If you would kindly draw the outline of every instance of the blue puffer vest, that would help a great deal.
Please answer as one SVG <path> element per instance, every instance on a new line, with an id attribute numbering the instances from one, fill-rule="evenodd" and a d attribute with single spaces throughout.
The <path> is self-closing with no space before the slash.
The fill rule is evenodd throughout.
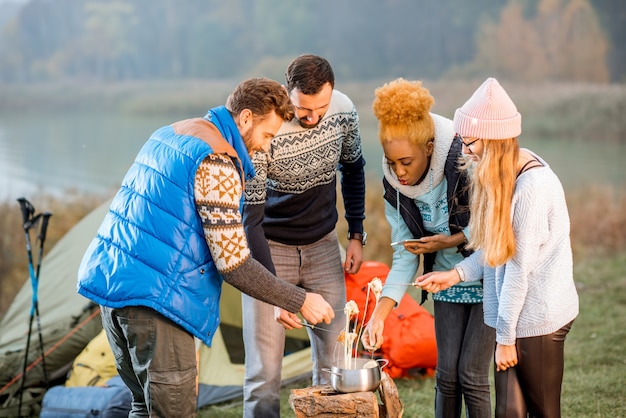
<path id="1" fill-rule="evenodd" d="M 113 308 L 129 306 L 145 306 L 153 309 L 178 324 L 210 346 L 212 338 L 219 324 L 219 307 L 222 279 L 215 266 L 205 239 L 201 221 L 196 210 L 194 196 L 194 176 L 199 165 L 209 153 L 221 151 L 238 157 L 211 122 L 199 118 L 180 122 L 176 125 L 163 127 L 156 131 L 141 149 L 125 177 L 96 236 L 85 253 L 78 272 L 78 292 L 99 304 Z"/>

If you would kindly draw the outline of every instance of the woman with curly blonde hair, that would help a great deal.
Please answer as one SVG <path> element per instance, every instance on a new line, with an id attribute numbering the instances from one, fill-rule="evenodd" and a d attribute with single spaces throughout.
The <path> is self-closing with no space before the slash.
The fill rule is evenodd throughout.
<path id="1" fill-rule="evenodd" d="M 461 168 L 462 144 L 460 137 L 455 132 L 451 120 L 429 112 L 435 100 L 420 81 L 409 81 L 399 78 L 376 89 L 373 110 L 379 121 L 379 136 L 384 153 L 383 164 L 383 180 L 386 217 L 391 229 L 394 252 L 392 264 L 378 303 L 362 336 L 365 349 L 375 350 L 383 344 L 384 321 L 404 295 L 408 285 L 414 280 L 422 254 L 424 272 L 448 270 L 471 253 L 465 248 L 469 219 L 468 180 L 466 171 Z M 469 417 L 491 417 L 489 371 L 494 343 L 494 332 L 483 322 L 482 283 L 462 283 L 434 296 L 435 333 L 437 346 L 437 359 L 435 416 L 457 418 L 461 416 L 463 400 Z M 407 238 L 414 241 L 402 244 Z"/>
<path id="2" fill-rule="evenodd" d="M 579 310 L 577 290 L 574 283 L 569 218 L 563 188 L 558 178 L 545 161 L 532 151 L 519 147 L 517 139 L 521 132 L 521 116 L 508 95 L 495 78 L 488 78 L 455 114 L 454 127 L 463 138 L 463 150 L 472 165 L 470 238 L 468 247 L 477 251 L 448 271 L 424 275 L 416 282 L 425 289 L 436 293 L 460 282 L 470 282 L 483 278 L 485 291 L 484 307 L 485 323 L 496 330 L 495 366 L 496 417 L 560 417 L 560 398 L 564 367 L 564 341 Z"/>

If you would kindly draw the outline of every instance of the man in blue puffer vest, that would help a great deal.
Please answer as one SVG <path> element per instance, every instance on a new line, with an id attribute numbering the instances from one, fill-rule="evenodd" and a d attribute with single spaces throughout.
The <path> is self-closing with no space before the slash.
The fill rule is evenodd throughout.
<path id="1" fill-rule="evenodd" d="M 244 181 L 255 176 L 249 153 L 266 150 L 284 120 L 293 119 L 294 111 L 285 90 L 275 81 L 260 78 L 243 81 L 229 97 L 225 106 L 210 109 L 205 117 L 180 121 L 156 130 L 142 148 L 125 177 L 96 236 L 85 253 L 78 274 L 78 293 L 101 305 L 102 321 L 115 357 L 118 372 L 133 394 L 131 417 L 196 417 L 196 364 L 194 336 L 210 345 L 219 323 L 219 306 L 222 279 L 245 293 L 294 313 L 299 311 L 309 323 L 330 323 L 335 313 L 323 297 L 277 278 L 251 257 L 242 222 L 241 210 Z"/>

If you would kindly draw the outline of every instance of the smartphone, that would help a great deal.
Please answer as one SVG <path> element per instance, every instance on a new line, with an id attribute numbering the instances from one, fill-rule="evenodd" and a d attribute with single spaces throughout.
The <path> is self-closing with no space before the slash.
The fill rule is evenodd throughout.
<path id="1" fill-rule="evenodd" d="M 403 245 L 406 243 L 419 243 L 423 241 L 419 238 L 413 238 L 411 239 L 407 239 L 399 241 L 393 242 L 389 245 L 394 246 Z"/>

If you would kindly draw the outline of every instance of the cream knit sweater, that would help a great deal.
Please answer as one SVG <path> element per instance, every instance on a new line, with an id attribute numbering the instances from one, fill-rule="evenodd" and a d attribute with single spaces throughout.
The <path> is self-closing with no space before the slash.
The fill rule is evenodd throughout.
<path id="1" fill-rule="evenodd" d="M 579 312 L 578 297 L 573 278 L 573 264 L 570 240 L 570 223 L 563 188 L 558 178 L 545 161 L 535 155 L 545 166 L 529 170 L 518 177 L 512 203 L 512 219 L 516 243 L 516 254 L 505 264 L 493 268 L 482 265 L 482 251 L 478 251 L 457 265 L 465 272 L 466 280 L 477 280 L 484 278 L 484 306 L 485 324 L 496 329 L 496 342 L 512 346 L 517 338 L 532 337 L 553 333 L 574 319 Z"/>

